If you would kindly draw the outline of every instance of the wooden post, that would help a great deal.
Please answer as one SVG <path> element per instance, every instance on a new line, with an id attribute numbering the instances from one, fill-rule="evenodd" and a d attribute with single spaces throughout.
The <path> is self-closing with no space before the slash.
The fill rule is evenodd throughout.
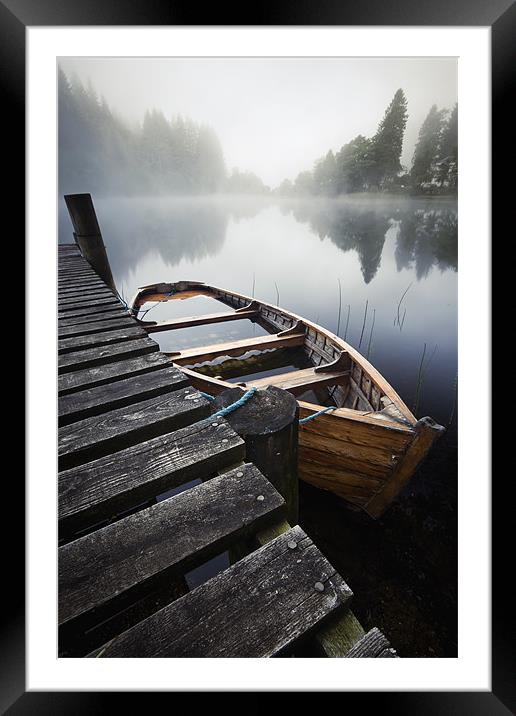
<path id="1" fill-rule="evenodd" d="M 246 461 L 253 462 L 285 499 L 287 507 L 287 519 L 292 526 L 298 524 L 298 405 L 293 395 L 278 388 L 270 386 L 265 390 L 258 390 L 247 403 L 224 417 L 244 441 L 246 446 Z M 212 403 L 211 408 L 212 414 L 238 400 L 245 391 L 238 387 L 223 391 Z"/>
<path id="2" fill-rule="evenodd" d="M 90 193 L 81 194 L 65 195 L 64 197 L 74 229 L 74 238 L 80 249 L 83 256 L 97 273 L 113 291 L 117 292 L 100 229 Z"/>

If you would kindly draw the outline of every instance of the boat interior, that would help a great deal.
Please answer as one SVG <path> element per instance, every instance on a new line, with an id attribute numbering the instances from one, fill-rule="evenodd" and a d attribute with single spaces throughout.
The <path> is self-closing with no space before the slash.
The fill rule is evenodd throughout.
<path id="1" fill-rule="evenodd" d="M 407 425 L 414 424 L 414 417 L 386 382 L 362 356 L 340 338 L 320 326 L 270 304 L 198 282 L 183 281 L 173 284 L 157 284 L 139 289 L 131 305 L 134 314 L 150 334 L 161 333 L 161 337 L 155 336 L 162 350 L 190 376 L 194 385 L 214 395 L 232 385 L 263 388 L 272 385 L 286 389 L 314 410 L 329 407 L 377 417 Z M 164 303 L 168 304 L 162 314 L 167 316 L 167 320 L 158 320 L 158 312 L 153 309 Z"/>

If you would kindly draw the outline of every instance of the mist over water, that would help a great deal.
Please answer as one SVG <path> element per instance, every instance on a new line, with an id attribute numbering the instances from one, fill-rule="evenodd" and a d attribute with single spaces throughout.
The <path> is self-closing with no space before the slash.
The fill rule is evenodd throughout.
<path id="1" fill-rule="evenodd" d="M 361 351 L 387 379 L 411 408 L 414 404 L 420 362 L 425 343 L 426 353 L 417 416 L 428 415 L 446 425 L 454 406 L 457 365 L 457 206 L 454 200 L 375 196 L 354 196 L 331 199 L 282 199 L 250 196 L 93 198 L 118 290 L 129 300 L 140 286 L 161 281 L 198 280 L 249 295 L 267 301 L 281 306 L 337 332 L 355 347 Z M 162 349 L 171 350 L 252 335 L 260 328 L 246 321 L 157 334 Z M 165 302 L 152 307 L 146 318 L 156 320 L 223 310 L 221 304 L 204 299 Z M 73 241 L 70 222 L 62 200 L 59 207 L 59 241 Z M 339 279 L 341 284 L 341 316 L 339 328 Z M 368 305 L 365 327 L 362 331 L 366 301 Z"/>

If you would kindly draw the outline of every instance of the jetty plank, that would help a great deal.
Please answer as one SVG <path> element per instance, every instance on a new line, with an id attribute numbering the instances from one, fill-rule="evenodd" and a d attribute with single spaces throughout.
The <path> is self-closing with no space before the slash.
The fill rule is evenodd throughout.
<path id="1" fill-rule="evenodd" d="M 93 288 L 104 288 L 108 290 L 106 285 L 98 277 L 76 278 L 70 278 L 58 276 L 58 289 L 76 289 L 80 287 Z"/>
<path id="2" fill-rule="evenodd" d="M 108 315 L 111 317 L 116 316 L 130 316 L 130 312 L 126 309 L 119 302 L 110 304 L 83 308 L 58 314 L 58 318 L 59 326 L 71 325 L 75 323 L 79 323 L 87 321 L 102 320 L 102 317 Z"/>
<path id="3" fill-rule="evenodd" d="M 78 300 L 82 298 L 111 297 L 115 297 L 115 294 L 111 290 L 106 287 L 104 288 L 97 286 L 93 286 L 89 287 L 84 287 L 80 288 L 74 287 L 58 288 L 58 296 L 59 302 L 69 299 L 72 300 Z"/>
<path id="4" fill-rule="evenodd" d="M 64 425 L 128 405 L 175 390 L 179 388 L 188 386 L 188 379 L 183 373 L 170 364 L 160 370 L 133 376 L 110 383 L 81 391 L 60 396 L 58 410 L 59 424 Z"/>
<path id="5" fill-rule="evenodd" d="M 115 308 L 117 309 L 99 313 L 88 314 L 88 313 L 58 321 L 58 335 L 60 335 L 63 330 L 76 327 L 78 331 L 86 324 L 95 324 L 104 321 L 113 321 L 115 318 L 121 321 L 124 319 L 131 319 L 133 325 L 135 325 L 134 319 L 132 319 L 128 311 L 121 308 Z M 125 324 L 119 323 L 120 327 Z"/>
<path id="6" fill-rule="evenodd" d="M 171 361 L 159 351 L 132 359 L 119 361 L 100 366 L 80 370 L 58 376 L 58 389 L 60 396 L 69 393 L 105 384 L 131 376 L 153 371 L 171 365 Z"/>
<path id="7" fill-rule="evenodd" d="M 70 243 L 58 243 L 58 253 L 61 258 L 62 255 L 67 256 L 81 256 L 80 251 L 76 243 L 68 242 Z"/>
<path id="8" fill-rule="evenodd" d="M 65 538 L 71 534 L 128 510 L 166 491 L 196 478 L 206 479 L 222 468 L 239 462 L 245 455 L 244 441 L 234 432 L 223 418 L 208 418 L 176 431 L 149 440 L 81 466 L 61 472 L 58 478 L 59 524 L 60 538 Z"/>
<path id="9" fill-rule="evenodd" d="M 284 508 L 284 500 L 255 466 L 247 463 L 207 482 L 136 513 L 61 547 L 59 551 L 59 624 L 81 617 L 94 610 L 96 620 L 102 608 L 103 619 L 108 611 L 116 611 L 116 603 L 121 594 L 127 599 L 131 590 L 137 587 L 139 596 L 143 587 L 150 588 L 157 578 L 162 579 L 176 573 L 183 573 L 225 549 L 230 543 L 263 527 L 280 518 Z M 263 500 L 257 502 L 257 495 L 263 496 Z"/>
<path id="10" fill-rule="evenodd" d="M 77 267 L 71 266 L 65 266 L 60 263 L 58 270 L 58 275 L 62 277 L 93 277 L 98 278 L 98 274 L 92 269 L 86 265 Z"/>
<path id="11" fill-rule="evenodd" d="M 192 423 L 207 416 L 209 401 L 192 388 L 186 388 L 139 402 L 134 405 L 122 407 L 97 416 L 90 417 L 76 423 L 58 428 L 58 460 L 60 469 L 66 469 L 122 449 Z"/>
<path id="12" fill-rule="evenodd" d="M 146 337 L 146 331 L 142 328 L 130 322 L 127 327 L 123 327 L 117 330 L 107 331 L 79 336 L 74 336 L 67 338 L 60 338 L 58 341 L 58 354 L 64 354 L 84 350 L 90 348 L 99 347 L 115 343 Z"/>
<path id="13" fill-rule="evenodd" d="M 158 343 L 147 337 L 119 342 L 105 346 L 100 346 L 63 354 L 58 356 L 58 369 L 59 373 L 63 373 L 104 364 L 114 361 L 148 354 L 159 351 Z"/>
<path id="14" fill-rule="evenodd" d="M 186 365 L 201 362 L 209 361 L 217 357 L 227 355 L 240 355 L 249 351 L 258 350 L 266 350 L 274 348 L 287 347 L 294 347 L 303 345 L 305 336 L 304 333 L 296 333 L 288 336 L 280 336 L 276 335 L 262 336 L 250 339 L 246 339 L 189 349 L 183 351 L 166 353 L 171 357 L 174 362 L 180 365 Z"/>
<path id="15" fill-rule="evenodd" d="M 123 407 L 64 426 L 58 430 L 58 453 L 59 469 L 67 469 L 130 446 L 184 426 L 206 417 L 208 411 L 209 401 L 192 388 L 182 388 L 173 392 L 144 400 L 136 404 Z"/>
<path id="16" fill-rule="evenodd" d="M 108 297 L 94 298 L 84 297 L 80 299 L 75 298 L 71 299 L 59 299 L 58 308 L 60 317 L 64 317 L 69 312 L 76 311 L 82 309 L 89 309 L 104 306 L 112 305 L 119 306 L 123 305 L 119 299 L 113 295 Z"/>
<path id="17" fill-rule="evenodd" d="M 270 657 L 279 654 L 310 633 L 326 619 L 348 604 L 353 593 L 300 527 L 296 526 L 289 530 L 215 577 L 115 638 L 102 650 L 101 657 Z"/>
<path id="18" fill-rule="evenodd" d="M 135 327 L 137 325 L 133 319 L 126 315 L 115 319 L 112 318 L 104 320 L 95 320 L 91 322 L 81 323 L 75 323 L 61 327 L 61 325 L 58 326 L 58 340 L 67 338 L 98 334 L 115 330 Z"/>

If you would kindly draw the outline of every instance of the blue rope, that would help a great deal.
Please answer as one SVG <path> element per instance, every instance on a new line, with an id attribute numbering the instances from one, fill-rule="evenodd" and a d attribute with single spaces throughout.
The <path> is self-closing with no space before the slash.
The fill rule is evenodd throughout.
<path id="1" fill-rule="evenodd" d="M 303 424 L 331 410 L 335 410 L 337 406 L 331 406 L 323 409 L 315 413 L 304 418 L 299 420 L 299 424 Z"/>
<path id="2" fill-rule="evenodd" d="M 256 393 L 257 389 L 256 387 L 252 387 L 238 400 L 225 408 L 222 409 L 213 414 L 211 417 L 223 417 L 241 407 Z"/>
<path id="3" fill-rule="evenodd" d="M 200 395 L 205 398 L 211 401 L 215 400 L 215 397 L 210 395 L 210 394 L 200 391 L 199 390 Z"/>

